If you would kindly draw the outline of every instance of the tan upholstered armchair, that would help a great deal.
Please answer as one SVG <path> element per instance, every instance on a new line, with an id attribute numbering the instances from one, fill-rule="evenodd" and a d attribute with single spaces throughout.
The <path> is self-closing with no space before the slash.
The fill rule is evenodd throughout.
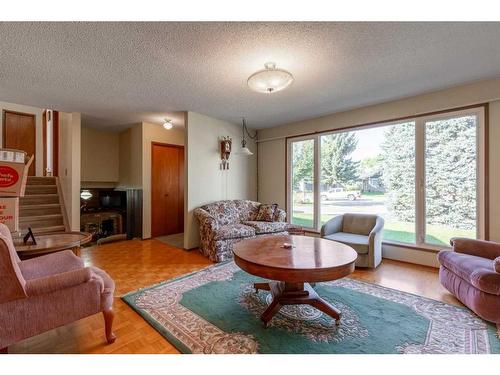
<path id="1" fill-rule="evenodd" d="M 84 266 L 83 261 L 69 250 L 21 261 L 16 253 L 9 230 L 5 225 L 0 224 L 0 352 L 6 352 L 9 345 L 21 340 L 100 312 L 104 314 L 106 339 L 110 343 L 114 342 L 116 337 L 112 331 L 112 325 L 114 314 L 112 309 L 114 288 L 114 282 L 105 272 L 97 268 Z"/>
<path id="2" fill-rule="evenodd" d="M 346 244 L 352 247 L 359 254 L 355 266 L 362 267 L 369 267 L 374 268 L 378 266 L 382 259 L 382 233 L 384 225 L 384 219 L 376 215 L 358 214 L 343 214 L 333 218 L 323 225 L 321 229 L 321 237 Z"/>

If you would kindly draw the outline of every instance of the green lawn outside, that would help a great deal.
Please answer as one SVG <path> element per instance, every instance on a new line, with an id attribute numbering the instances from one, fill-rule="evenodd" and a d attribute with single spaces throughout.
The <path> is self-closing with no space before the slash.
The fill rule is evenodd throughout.
<path id="1" fill-rule="evenodd" d="M 386 195 L 385 193 L 373 192 L 365 192 L 361 194 L 361 198 L 369 198 L 373 200 L 379 201 L 384 200 L 386 199 Z"/>
<path id="2" fill-rule="evenodd" d="M 360 195 L 368 197 L 381 196 L 385 196 L 386 193 L 380 192 L 364 192 Z"/>
<path id="3" fill-rule="evenodd" d="M 444 246 L 449 246 L 449 239 L 452 237 L 462 237 L 475 238 L 475 230 L 470 230 L 452 229 L 438 225 L 428 225 L 426 229 L 426 243 Z M 416 243 L 414 223 L 394 222 L 386 222 L 384 228 L 384 240 L 407 243 Z M 294 213 L 292 219 L 292 223 L 295 224 L 311 228 L 313 225 L 312 214 Z M 322 215 L 321 218 L 322 223 L 324 223 L 334 216 L 332 215 Z"/>

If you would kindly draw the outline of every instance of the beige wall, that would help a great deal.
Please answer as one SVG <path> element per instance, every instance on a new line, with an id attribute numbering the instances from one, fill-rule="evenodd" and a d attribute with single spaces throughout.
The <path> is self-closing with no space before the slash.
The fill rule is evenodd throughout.
<path id="1" fill-rule="evenodd" d="M 381 122 L 400 117 L 417 115 L 429 112 L 482 103 L 489 103 L 489 160 L 490 194 L 489 214 L 491 240 L 500 241 L 500 199 L 495 192 L 500 190 L 500 149 L 497 145 L 500 135 L 500 79 L 494 79 L 460 86 L 427 94 L 338 113 L 318 118 L 280 126 L 259 131 L 259 173 L 258 178 L 259 201 L 276 202 L 285 207 L 285 174 L 286 170 L 285 159 L 285 137 L 314 132 L 340 128 L 368 123 Z M 426 260 L 422 260 L 422 256 L 418 255 L 418 262 L 431 265 L 436 265 L 434 253 L 427 253 Z"/>
<path id="2" fill-rule="evenodd" d="M 95 187 L 100 183 L 118 183 L 119 179 L 119 154 L 120 134 L 116 132 L 103 131 L 91 128 L 82 127 L 81 132 L 81 177 L 82 185 L 86 185 L 86 183 L 94 183 L 91 185 Z"/>
<path id="3" fill-rule="evenodd" d="M 81 166 L 81 118 L 80 113 L 68 113 L 60 112 L 59 125 L 59 179 L 63 198 L 69 224 L 71 231 L 80 231 L 80 200 Z"/>
<path id="4" fill-rule="evenodd" d="M 233 124 L 193 112 L 188 112 L 187 127 L 187 155 L 186 159 L 187 171 L 187 195 L 186 204 L 184 247 L 188 249 L 197 247 L 199 243 L 198 223 L 193 216 L 193 210 L 201 205 L 215 201 L 226 199 L 257 199 L 257 167 L 256 146 L 253 141 L 248 141 L 248 146 L 255 154 L 251 156 L 238 155 L 241 145 L 241 126 Z M 232 140 L 232 151 L 229 161 L 230 169 L 224 171 L 219 168 L 220 159 L 219 140 L 221 136 L 230 136 Z"/>
<path id="5" fill-rule="evenodd" d="M 258 200 L 263 203 L 276 203 L 281 207 L 285 209 L 286 205 L 285 199 L 286 191 L 284 164 L 285 150 L 285 141 L 281 139 L 276 141 L 261 142 L 257 143 L 258 149 Z"/>
<path id="6" fill-rule="evenodd" d="M 185 141 L 185 131 L 181 128 L 174 128 L 170 130 L 166 130 L 160 125 L 142 122 L 142 177 L 143 199 L 143 238 L 151 238 L 151 154 L 152 142 L 157 142 L 176 145 L 184 145 Z"/>
<path id="7" fill-rule="evenodd" d="M 4 144 L 2 139 L 3 133 L 3 111 L 6 110 L 31 114 L 35 115 L 36 133 L 36 152 L 35 159 L 36 176 L 43 176 L 43 136 L 42 119 L 43 109 L 35 107 L 15 104 L 0 101 L 0 145 Z"/>

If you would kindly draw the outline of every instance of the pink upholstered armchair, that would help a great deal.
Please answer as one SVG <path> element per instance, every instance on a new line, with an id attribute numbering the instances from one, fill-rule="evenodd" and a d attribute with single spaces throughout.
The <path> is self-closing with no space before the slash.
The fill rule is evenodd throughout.
<path id="1" fill-rule="evenodd" d="M 454 251 L 443 250 L 438 255 L 440 266 L 439 274 L 442 285 L 479 316 L 484 319 L 495 323 L 500 324 L 500 244 L 488 241 L 476 240 L 464 238 L 452 238 L 450 242 Z"/>
<path id="2" fill-rule="evenodd" d="M 114 314 L 112 309 L 114 288 L 114 282 L 104 271 L 93 267 L 84 267 L 83 261 L 68 250 L 23 261 L 19 259 L 15 250 L 9 230 L 5 225 L 0 224 L 0 351 L 6 352 L 9 345 L 24 339 L 103 311 L 107 343 L 113 343 L 116 338 L 112 330 L 112 325 Z"/>

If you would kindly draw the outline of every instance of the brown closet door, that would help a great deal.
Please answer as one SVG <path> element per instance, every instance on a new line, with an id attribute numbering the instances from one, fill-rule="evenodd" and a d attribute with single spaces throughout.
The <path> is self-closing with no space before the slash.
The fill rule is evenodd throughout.
<path id="1" fill-rule="evenodd" d="M 153 143 L 152 146 L 152 197 L 151 202 L 152 218 L 151 231 L 152 237 L 180 233 L 184 231 L 184 147 Z"/>
<path id="2" fill-rule="evenodd" d="M 35 115 L 15 112 L 8 111 L 4 111 L 3 120 L 3 148 L 19 149 L 27 152 L 28 156 L 36 155 L 36 134 Z M 35 158 L 29 169 L 29 175 L 35 175 Z"/>

